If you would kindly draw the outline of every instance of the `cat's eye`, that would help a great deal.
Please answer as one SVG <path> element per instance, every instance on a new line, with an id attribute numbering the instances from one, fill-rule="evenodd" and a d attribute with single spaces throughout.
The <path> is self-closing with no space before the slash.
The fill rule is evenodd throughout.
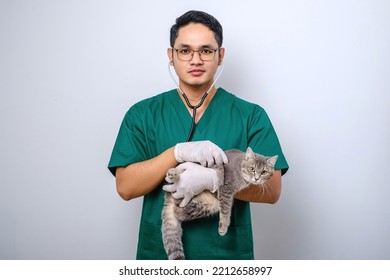
<path id="1" fill-rule="evenodd" d="M 262 174 L 263 176 L 268 174 L 268 171 L 264 170 L 261 172 L 261 176 Z"/>
<path id="2" fill-rule="evenodd" d="M 254 173 L 255 171 L 255 167 L 251 166 L 249 169 L 250 171 Z"/>

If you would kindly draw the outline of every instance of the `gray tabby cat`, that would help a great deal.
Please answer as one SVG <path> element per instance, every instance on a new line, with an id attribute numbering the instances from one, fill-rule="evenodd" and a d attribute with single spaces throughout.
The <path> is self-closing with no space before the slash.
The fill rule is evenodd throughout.
<path id="1" fill-rule="evenodd" d="M 267 157 L 254 153 L 250 147 L 248 147 L 246 153 L 236 150 L 229 150 L 225 152 L 229 161 L 226 165 L 217 165 L 212 167 L 217 171 L 218 183 L 218 190 L 214 193 L 205 191 L 192 198 L 188 205 L 182 208 L 178 206 L 181 201 L 172 197 L 171 193 L 166 192 L 164 206 L 162 212 L 162 231 L 163 243 L 169 259 L 177 260 L 185 258 L 181 237 L 182 237 L 182 231 L 181 222 L 187 221 L 209 216 L 219 212 L 219 227 L 218 231 L 221 236 L 225 235 L 230 224 L 231 209 L 233 204 L 235 194 L 252 184 L 257 185 L 264 189 L 265 187 L 264 183 L 271 178 L 274 172 L 274 166 L 279 156 Z M 169 183 L 175 183 L 180 177 L 180 172 L 176 168 L 172 168 L 167 171 L 165 180 Z"/>

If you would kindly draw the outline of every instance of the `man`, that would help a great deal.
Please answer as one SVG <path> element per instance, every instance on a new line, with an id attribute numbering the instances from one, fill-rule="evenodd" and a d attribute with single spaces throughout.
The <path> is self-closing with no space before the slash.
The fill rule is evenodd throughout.
<path id="1" fill-rule="evenodd" d="M 235 148 L 244 151 L 249 146 L 257 153 L 269 156 L 278 155 L 275 174 L 270 180 L 265 192 L 259 192 L 257 186 L 251 186 L 236 195 L 231 218 L 231 224 L 226 235 L 221 237 L 218 233 L 218 216 L 183 223 L 183 243 L 187 259 L 254 259 L 253 242 L 249 202 L 277 203 L 281 190 L 281 176 L 287 171 L 288 167 L 275 132 L 265 111 L 259 106 L 245 101 L 222 89 L 214 87 L 214 76 L 224 57 L 225 51 L 222 47 L 222 27 L 216 19 L 207 13 L 196 11 L 189 11 L 177 19 L 171 30 L 171 47 L 167 52 L 170 63 L 179 77 L 179 89 L 172 90 L 142 101 L 132 106 L 124 117 L 112 154 L 109 166 L 110 171 L 116 176 L 116 184 L 119 195 L 126 201 L 144 195 L 137 254 L 137 259 L 167 259 L 161 236 L 161 214 L 164 198 L 164 192 L 162 188 L 166 171 L 184 161 L 196 162 L 200 163 L 195 173 L 188 169 L 180 176 L 187 178 L 187 182 L 168 189 L 181 198 L 189 193 L 193 195 L 202 191 L 206 182 L 214 182 L 215 175 L 208 166 L 228 161 L 223 150 Z M 204 96 L 204 101 L 196 111 L 195 125 L 189 142 L 186 142 L 194 110 L 188 107 L 198 105 Z"/>

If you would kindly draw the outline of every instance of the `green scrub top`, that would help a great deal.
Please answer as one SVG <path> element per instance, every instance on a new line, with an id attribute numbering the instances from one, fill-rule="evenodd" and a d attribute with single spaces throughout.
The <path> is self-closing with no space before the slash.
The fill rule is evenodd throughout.
<path id="1" fill-rule="evenodd" d="M 115 176 L 115 168 L 125 166 L 152 158 L 178 143 L 186 141 L 192 121 L 191 116 L 176 90 L 171 90 L 140 102 L 132 106 L 126 114 L 119 131 L 112 153 L 108 168 Z M 219 88 L 195 128 L 192 141 L 209 140 L 225 150 L 234 148 L 244 151 L 249 146 L 257 153 L 267 156 L 279 155 L 275 168 L 281 169 L 283 174 L 287 171 L 288 165 L 273 127 L 264 109 L 257 105 L 243 100 L 221 88 Z M 218 215 L 213 216 L 183 223 L 183 243 L 186 259 L 254 259 L 251 217 L 249 203 L 235 199 L 232 211 L 231 223 L 225 236 L 219 236 L 218 231 Z M 137 259 L 167 259 L 163 246 L 161 230 L 161 213 L 164 199 L 163 182 L 151 193 L 144 196 L 138 242 Z"/>

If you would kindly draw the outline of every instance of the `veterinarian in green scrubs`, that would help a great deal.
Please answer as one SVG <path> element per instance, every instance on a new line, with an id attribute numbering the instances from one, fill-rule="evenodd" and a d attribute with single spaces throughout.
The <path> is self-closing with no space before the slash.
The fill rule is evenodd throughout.
<path id="1" fill-rule="evenodd" d="M 116 176 L 117 191 L 124 200 L 144 196 L 138 242 L 137 259 L 168 259 L 163 247 L 161 232 L 161 214 L 164 198 L 163 186 L 165 173 L 169 168 L 177 166 L 178 162 L 174 154 L 175 144 L 186 141 L 192 122 L 192 115 L 181 93 L 185 92 L 192 104 L 197 104 L 206 91 L 212 86 L 206 99 L 198 110 L 196 122 L 191 140 L 195 154 L 198 141 L 207 140 L 224 150 L 235 148 L 244 151 L 249 146 L 257 153 L 267 156 L 279 155 L 275 174 L 269 183 L 269 191 L 262 193 L 251 187 L 239 193 L 236 197 L 232 212 L 231 223 L 225 236 L 218 235 L 218 216 L 200 219 L 183 223 L 183 243 L 186 259 L 254 259 L 250 206 L 248 201 L 274 203 L 278 200 L 281 188 L 281 175 L 287 171 L 288 165 L 284 156 L 274 129 L 265 111 L 259 106 L 243 100 L 221 88 L 213 87 L 214 75 L 223 58 L 222 39 L 215 35 L 219 32 L 214 26 L 220 24 L 211 16 L 201 12 L 191 11 L 177 19 L 176 25 L 171 30 L 171 40 L 172 48 L 168 50 L 168 56 L 179 78 L 180 90 L 175 89 L 144 100 L 132 106 L 126 114 L 121 125 L 109 164 L 110 171 Z M 209 60 L 209 54 L 215 52 L 215 59 Z M 185 60 L 189 52 L 191 60 Z"/>

